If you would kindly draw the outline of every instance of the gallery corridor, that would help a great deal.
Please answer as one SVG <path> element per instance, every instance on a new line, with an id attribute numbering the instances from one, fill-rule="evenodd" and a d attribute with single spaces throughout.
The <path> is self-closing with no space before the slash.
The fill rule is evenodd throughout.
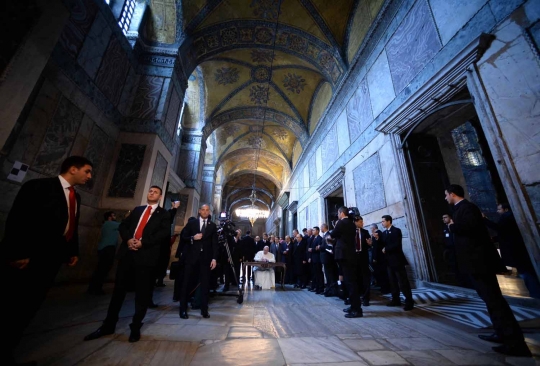
<path id="1" fill-rule="evenodd" d="M 538 304 L 532 299 L 509 298 L 510 303 L 524 331 L 528 345 L 534 355 L 534 359 L 506 357 L 491 351 L 492 344 L 478 339 L 477 334 L 490 333 L 490 329 L 482 328 L 485 308 L 478 306 L 474 311 L 476 298 L 470 293 L 455 293 L 438 289 L 421 288 L 415 290 L 416 309 L 406 313 L 400 308 L 386 307 L 387 299 L 375 296 L 370 307 L 364 307 L 364 318 L 346 319 L 343 315 L 344 302 L 334 297 L 325 297 L 287 286 L 285 291 L 246 291 L 243 304 L 237 304 L 235 296 L 219 296 L 220 292 L 210 300 L 210 319 L 203 319 L 198 310 L 190 310 L 190 318 L 184 321 L 178 317 L 178 303 L 172 302 L 173 281 L 166 281 L 166 287 L 156 289 L 154 300 L 160 307 L 148 311 L 139 343 L 128 343 L 129 327 L 133 310 L 133 293 L 128 294 L 115 334 L 92 341 L 84 342 L 83 337 L 97 328 L 105 316 L 113 284 L 107 284 L 105 288 L 107 294 L 97 297 L 86 294 L 86 285 L 58 285 L 52 289 L 46 301 L 28 330 L 17 352 L 18 361 L 36 360 L 39 365 L 298 365 L 312 364 L 329 365 L 341 364 L 351 366 L 371 365 L 540 365 L 540 317 Z"/>

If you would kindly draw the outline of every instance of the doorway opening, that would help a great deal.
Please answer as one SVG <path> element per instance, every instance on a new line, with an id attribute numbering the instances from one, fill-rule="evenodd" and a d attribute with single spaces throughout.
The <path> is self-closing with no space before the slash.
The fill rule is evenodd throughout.
<path id="1" fill-rule="evenodd" d="M 338 219 L 338 209 L 345 205 L 344 201 L 343 188 L 341 187 L 334 191 L 329 195 L 325 199 L 325 219 L 330 231 L 331 230 L 334 229 L 336 223 Z"/>
<path id="2" fill-rule="evenodd" d="M 451 209 L 444 199 L 444 191 L 449 183 L 459 184 L 465 188 L 466 198 L 476 204 L 489 219 L 496 222 L 498 219 L 497 204 L 508 201 L 492 155 L 468 90 L 465 88 L 450 101 L 410 130 L 402 139 L 402 144 L 417 206 L 428 271 L 431 281 L 455 286 L 472 287 L 467 277 L 459 273 L 452 247 L 445 238 L 442 216 L 451 213 Z M 517 292 L 528 293 L 524 286 L 517 284 Z M 496 247 L 496 232 L 491 232 Z"/>

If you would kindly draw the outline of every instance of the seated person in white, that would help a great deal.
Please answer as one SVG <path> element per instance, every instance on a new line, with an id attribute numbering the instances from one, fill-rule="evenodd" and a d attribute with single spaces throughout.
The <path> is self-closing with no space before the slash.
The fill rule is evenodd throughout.
<path id="1" fill-rule="evenodd" d="M 270 289 L 275 287 L 275 277 L 273 268 L 263 268 L 266 266 L 254 266 L 255 284 L 255 289 Z M 274 263 L 276 262 L 274 254 L 269 252 L 269 247 L 265 246 L 263 250 L 258 252 L 253 260 L 257 262 L 270 263 Z"/>

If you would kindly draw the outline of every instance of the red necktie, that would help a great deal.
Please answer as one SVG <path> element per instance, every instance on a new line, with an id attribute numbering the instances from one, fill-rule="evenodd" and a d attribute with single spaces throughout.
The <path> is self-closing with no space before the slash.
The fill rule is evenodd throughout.
<path id="1" fill-rule="evenodd" d="M 67 189 L 69 189 L 69 215 L 68 230 L 65 236 L 66 236 L 66 241 L 70 241 L 72 239 L 75 229 L 75 221 L 76 201 L 76 197 L 74 188 L 71 186 Z"/>
<path id="2" fill-rule="evenodd" d="M 140 240 L 141 240 L 143 235 L 143 231 L 149 219 L 151 212 L 152 206 L 149 205 L 144 213 L 139 225 L 136 230 L 134 238 Z"/>
<path id="3" fill-rule="evenodd" d="M 356 249 L 357 251 L 361 251 L 361 245 L 360 236 L 360 232 L 361 231 L 357 230 L 356 241 Z"/>

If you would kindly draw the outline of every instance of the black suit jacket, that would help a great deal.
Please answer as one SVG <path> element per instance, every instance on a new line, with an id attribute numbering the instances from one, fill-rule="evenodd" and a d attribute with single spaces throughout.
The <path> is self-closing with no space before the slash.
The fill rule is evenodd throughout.
<path id="1" fill-rule="evenodd" d="M 67 202 L 63 187 L 58 177 L 31 180 L 23 184 L 16 197 L 6 220 L 5 231 L 1 252 L 2 262 L 8 262 L 16 260 L 30 258 L 30 260 L 48 260 L 53 259 L 67 262 L 70 258 L 79 254 L 78 224 L 80 215 L 80 195 L 76 193 L 76 204 L 75 231 L 70 241 L 66 242 L 64 234 L 69 218 Z M 39 216 L 30 218 L 29 211 L 33 207 L 38 209 Z M 32 233 L 28 232 L 30 228 Z"/>
<path id="2" fill-rule="evenodd" d="M 256 253 L 256 244 L 254 238 L 248 235 L 242 236 L 243 252 L 244 260 L 247 261 L 251 261 L 253 260 Z"/>
<path id="3" fill-rule="evenodd" d="M 481 211 L 477 206 L 467 200 L 463 200 L 454 206 L 453 216 L 452 214 L 454 224 L 449 225 L 449 229 L 454 235 L 454 242 L 456 253 L 456 260 L 460 272 L 471 274 L 479 274 L 496 273 L 502 269 L 502 263 L 494 245 L 493 245 L 488 231 L 484 223 Z"/>
<path id="4" fill-rule="evenodd" d="M 322 238 L 320 235 L 316 235 L 312 241 L 311 245 L 312 249 L 311 255 L 312 263 L 322 263 L 321 261 L 321 257 L 320 253 L 321 253 Z M 317 246 L 319 246 L 319 250 L 315 250 Z"/>
<path id="5" fill-rule="evenodd" d="M 187 223 L 185 228 L 186 228 L 183 235 L 184 239 L 189 240 L 187 251 L 187 257 L 185 260 L 189 263 L 195 264 L 200 257 L 201 261 L 201 265 L 207 266 L 209 267 L 211 260 L 215 259 L 217 262 L 218 256 L 218 242 L 217 225 L 208 219 L 202 239 L 198 240 L 191 240 L 192 237 L 201 232 L 200 227 L 200 218 Z"/>
<path id="6" fill-rule="evenodd" d="M 383 233 L 383 246 L 385 249 L 385 256 L 389 267 L 398 267 L 408 265 L 408 262 L 403 252 L 402 247 L 402 233 L 400 229 L 392 225 L 389 230 L 385 230 Z"/>
<path id="7" fill-rule="evenodd" d="M 123 241 L 118 250 L 117 256 L 120 260 L 130 257 L 134 260 L 135 265 L 140 266 L 156 266 L 160 255 L 160 248 L 167 239 L 170 243 L 170 215 L 166 210 L 159 206 L 155 210 L 150 217 L 144 229 L 141 241 L 143 246 L 136 251 L 129 250 L 127 243 L 129 239 L 133 238 L 140 219 L 146 209 L 147 205 L 136 207 L 128 217 L 122 221 L 119 227 L 119 232 Z"/>
<path id="8" fill-rule="evenodd" d="M 369 251 L 370 247 L 367 242 L 367 240 L 371 237 L 368 231 L 362 228 L 361 230 L 360 228 L 361 234 L 361 246 L 362 252 L 358 255 L 357 253 L 357 257 L 359 257 L 360 263 L 365 264 L 365 265 L 369 264 Z M 355 242 L 355 250 L 356 248 L 356 240 Z"/>
<path id="9" fill-rule="evenodd" d="M 334 250 L 334 246 L 330 244 L 328 244 L 326 240 L 327 236 L 331 236 L 329 231 L 327 231 L 322 239 L 321 243 L 320 256 L 322 265 L 323 264 L 327 264 L 333 262 L 334 262 L 334 256 L 333 252 Z M 327 249 L 331 250 L 332 252 L 333 253 L 328 252 Z"/>
<path id="10" fill-rule="evenodd" d="M 356 252 L 355 249 L 355 243 L 356 227 L 352 220 L 346 217 L 337 222 L 335 227 L 332 231 L 332 237 L 336 238 L 336 244 L 334 248 L 334 257 L 335 261 L 340 262 L 344 262 L 353 260 Z"/>
<path id="11" fill-rule="evenodd" d="M 375 230 L 378 234 L 378 239 L 376 239 L 373 235 L 372 238 L 372 252 L 373 254 L 372 259 L 381 265 L 386 265 L 386 258 L 384 253 L 382 253 L 382 249 L 384 248 L 383 235 L 382 231 L 380 230 Z"/>

